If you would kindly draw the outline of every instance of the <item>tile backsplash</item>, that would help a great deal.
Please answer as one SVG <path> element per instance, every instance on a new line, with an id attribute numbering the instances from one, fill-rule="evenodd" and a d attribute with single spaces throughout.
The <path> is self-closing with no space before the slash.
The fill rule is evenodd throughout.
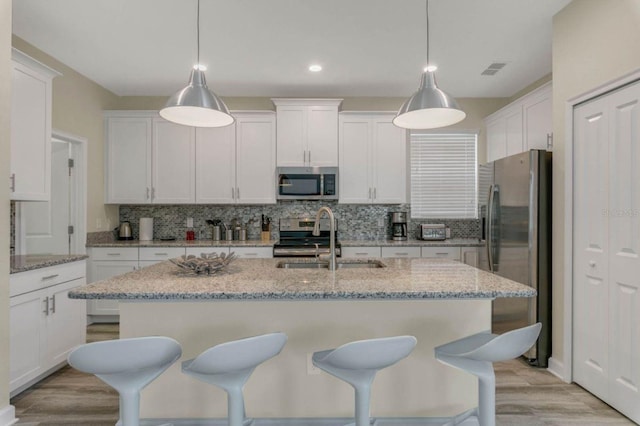
<path id="1" fill-rule="evenodd" d="M 389 212 L 406 211 L 410 214 L 410 205 L 359 205 L 322 201 L 281 201 L 273 205 L 120 205 L 119 212 L 120 221 L 130 221 L 132 229 L 135 240 L 139 235 L 139 219 L 143 217 L 154 217 L 154 239 L 167 238 L 185 239 L 186 230 L 186 219 L 192 217 L 197 239 L 211 239 L 211 227 L 206 224 L 206 219 L 219 219 L 230 226 L 234 220 L 247 227 L 248 239 L 260 239 L 260 222 L 262 213 L 272 219 L 271 236 L 274 241 L 278 239 L 278 222 L 279 218 L 304 217 L 313 217 L 320 206 L 327 205 L 332 209 L 338 222 L 338 237 L 343 240 L 362 239 L 372 240 L 388 238 L 389 232 Z M 408 226 L 409 238 L 417 238 L 419 234 L 418 225 L 422 223 L 443 223 L 451 228 L 451 238 L 480 238 L 480 221 L 473 219 L 410 219 Z"/>

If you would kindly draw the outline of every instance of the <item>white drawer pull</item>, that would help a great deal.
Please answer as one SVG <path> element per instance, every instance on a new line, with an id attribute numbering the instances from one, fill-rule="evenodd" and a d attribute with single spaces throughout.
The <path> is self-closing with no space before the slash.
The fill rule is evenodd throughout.
<path id="1" fill-rule="evenodd" d="M 256 256 L 259 254 L 255 253 L 245 253 L 245 256 Z"/>
<path id="2" fill-rule="evenodd" d="M 410 254 L 406 252 L 399 252 L 401 253 L 396 253 L 396 255 L 401 256 L 406 256 Z"/>
<path id="3" fill-rule="evenodd" d="M 156 256 L 166 256 L 169 254 L 167 253 L 155 253 Z"/>
<path id="4" fill-rule="evenodd" d="M 449 254 L 445 252 L 444 252 L 437 252 L 436 255 L 443 255 L 445 256 Z"/>
<path id="5" fill-rule="evenodd" d="M 368 253 L 364 252 L 358 252 L 354 254 L 358 255 L 368 255 Z"/>
<path id="6" fill-rule="evenodd" d="M 107 253 L 108 256 L 119 256 L 122 254 L 120 253 Z"/>
<path id="7" fill-rule="evenodd" d="M 59 274 L 52 274 L 54 275 L 50 275 L 42 277 L 42 281 L 49 280 L 55 278 L 59 276 Z"/>

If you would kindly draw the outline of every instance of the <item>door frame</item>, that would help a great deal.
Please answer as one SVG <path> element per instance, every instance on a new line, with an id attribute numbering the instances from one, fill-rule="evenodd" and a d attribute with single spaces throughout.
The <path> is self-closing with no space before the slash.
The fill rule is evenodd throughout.
<path id="1" fill-rule="evenodd" d="M 74 180 L 74 209 L 70 212 L 71 216 L 75 218 L 75 227 L 72 239 L 73 254 L 86 254 L 87 206 L 87 173 L 88 139 L 81 137 L 53 128 L 51 137 L 71 144 L 74 153 L 76 176 Z M 25 224 L 19 202 L 16 205 L 16 220 L 15 225 L 16 229 L 15 254 L 26 254 L 26 235 Z"/>
<path id="2" fill-rule="evenodd" d="M 573 257 L 574 251 L 573 242 L 574 194 L 573 190 L 574 174 L 574 119 L 573 115 L 574 109 L 577 105 L 617 89 L 640 79 L 640 68 L 629 73 L 600 85 L 569 99 L 564 102 L 565 118 L 565 153 L 564 164 L 565 168 L 564 185 L 564 262 L 563 281 L 564 285 L 563 292 L 564 301 L 563 308 L 563 359 L 553 358 L 549 359 L 549 371 L 568 383 L 573 382 L 573 289 L 574 285 L 573 266 L 574 261 Z"/>

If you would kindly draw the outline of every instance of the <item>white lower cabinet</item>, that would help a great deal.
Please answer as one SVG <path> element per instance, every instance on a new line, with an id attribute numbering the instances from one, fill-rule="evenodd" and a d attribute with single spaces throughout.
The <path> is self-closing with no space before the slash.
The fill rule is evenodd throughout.
<path id="1" fill-rule="evenodd" d="M 430 246 L 428 247 L 422 247 L 421 252 L 421 257 L 426 258 L 439 258 L 455 260 L 461 260 L 460 253 L 460 247 L 436 247 Z"/>
<path id="2" fill-rule="evenodd" d="M 273 258 L 273 249 L 270 245 L 269 247 L 236 247 L 229 249 L 234 252 L 238 258 Z"/>
<path id="3" fill-rule="evenodd" d="M 52 372 L 66 362 L 67 354 L 76 346 L 86 342 L 86 301 L 69 299 L 66 294 L 74 288 L 84 285 L 86 268 L 85 261 L 70 264 L 45 268 L 40 270 L 14 274 L 10 278 L 12 286 L 10 301 L 10 389 L 12 397 L 42 377 Z M 34 285 L 40 289 L 33 290 Z M 21 294 L 21 289 L 27 291 Z"/>
<path id="4" fill-rule="evenodd" d="M 366 258 L 381 257 L 381 247 L 341 247 L 341 257 L 346 258 Z"/>
<path id="5" fill-rule="evenodd" d="M 381 256 L 384 258 L 417 258 L 421 257 L 421 248 L 416 246 L 415 247 L 409 246 L 404 247 L 381 247 Z"/>

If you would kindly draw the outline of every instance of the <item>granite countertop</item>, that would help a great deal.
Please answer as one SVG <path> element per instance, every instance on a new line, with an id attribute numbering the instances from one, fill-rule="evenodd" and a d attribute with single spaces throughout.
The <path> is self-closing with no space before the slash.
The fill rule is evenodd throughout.
<path id="1" fill-rule="evenodd" d="M 255 240 L 239 241 L 229 241 L 197 240 L 193 241 L 179 240 L 164 241 L 160 240 L 146 241 L 131 240 L 127 241 L 117 241 L 87 244 L 87 247 L 208 247 L 212 246 L 217 247 L 272 247 L 277 241 L 272 240 L 268 241 Z M 347 247 L 368 246 L 366 247 L 389 246 L 395 247 L 416 246 L 434 246 L 438 247 L 447 246 L 458 246 L 477 247 L 484 246 L 484 242 L 481 242 L 477 239 L 468 239 L 457 238 L 440 241 L 428 241 L 420 240 L 394 241 L 386 239 L 374 240 L 338 240 L 342 246 Z"/>
<path id="2" fill-rule="evenodd" d="M 437 241 L 429 241 L 413 239 L 409 239 L 405 241 L 395 241 L 387 239 L 373 240 L 338 240 L 343 247 L 352 247 L 356 246 L 365 247 L 375 247 L 379 246 L 386 247 L 397 247 L 420 246 L 432 246 L 436 247 L 453 246 L 480 247 L 484 246 L 485 243 L 476 238 L 471 239 L 458 238 Z"/>
<path id="3" fill-rule="evenodd" d="M 88 255 L 10 255 L 10 272 L 11 274 L 48 267 L 87 259 Z"/>
<path id="4" fill-rule="evenodd" d="M 191 241 L 183 240 L 154 240 L 150 241 L 128 240 L 116 240 L 111 242 L 89 243 L 85 247 L 271 247 L 277 242 L 273 240 L 266 241 L 258 240 L 236 241 L 216 240 L 195 240 Z"/>
<path id="5" fill-rule="evenodd" d="M 167 261 L 76 289 L 69 293 L 69 298 L 82 299 L 111 299 L 137 301 L 152 300 L 344 300 L 423 299 L 490 299 L 498 297 L 531 297 L 537 293 L 532 288 L 461 263 L 443 259 L 381 259 L 386 267 L 378 269 L 346 268 L 334 272 L 323 269 L 287 269 L 275 268 L 280 261 L 311 262 L 315 260 L 281 259 L 237 259 L 218 275 L 210 276 L 185 275 L 178 267 Z M 351 258 L 350 262 L 368 262 Z"/>

